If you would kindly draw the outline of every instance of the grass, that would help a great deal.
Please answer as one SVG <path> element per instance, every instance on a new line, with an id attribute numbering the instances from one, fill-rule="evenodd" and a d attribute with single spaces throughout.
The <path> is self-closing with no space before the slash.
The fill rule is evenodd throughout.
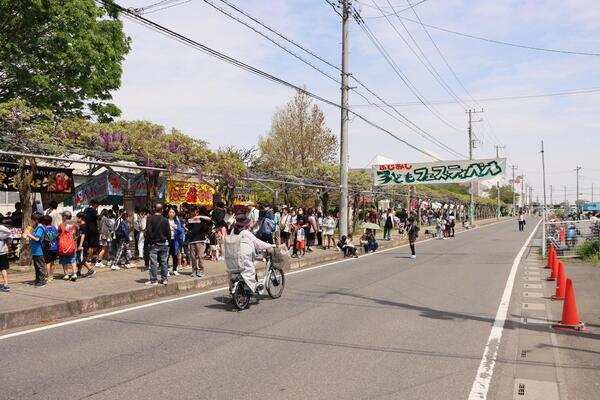
<path id="1" fill-rule="evenodd" d="M 575 251 L 577 255 L 583 260 L 592 264 L 600 268 L 599 243 L 599 241 L 595 240 L 593 241 L 588 241 L 583 243 L 576 246 Z"/>

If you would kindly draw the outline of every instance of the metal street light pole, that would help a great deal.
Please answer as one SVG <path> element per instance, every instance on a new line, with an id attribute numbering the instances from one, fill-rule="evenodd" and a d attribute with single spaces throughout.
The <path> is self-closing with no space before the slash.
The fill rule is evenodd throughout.
<path id="1" fill-rule="evenodd" d="M 340 142 L 340 190 L 341 188 L 340 205 L 339 232 L 340 236 L 348 234 L 348 165 L 349 161 L 348 150 L 348 128 L 349 116 L 348 111 L 349 99 L 349 74 L 348 70 L 349 58 L 348 40 L 349 32 L 349 18 L 350 14 L 349 5 L 349 0 L 342 0 L 342 69 L 341 76 L 342 80 L 341 93 L 341 119 Z"/>

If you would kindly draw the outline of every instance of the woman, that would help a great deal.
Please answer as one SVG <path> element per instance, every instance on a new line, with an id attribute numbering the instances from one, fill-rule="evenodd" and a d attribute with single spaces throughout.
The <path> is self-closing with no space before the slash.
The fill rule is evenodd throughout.
<path id="1" fill-rule="evenodd" d="M 103 260 L 108 260 L 109 252 L 109 247 L 112 242 L 115 226 L 114 214 L 112 210 L 106 210 L 106 209 L 101 212 L 101 217 L 99 227 L 99 239 L 100 251 L 97 262 L 96 267 L 104 267 Z"/>
<path id="2" fill-rule="evenodd" d="M 408 223 L 406 229 L 409 241 L 409 245 L 411 250 L 411 259 L 416 259 L 415 247 L 415 243 L 418 237 L 418 233 L 420 229 L 419 227 L 414 224 L 414 218 L 411 217 L 407 219 Z"/>
<path id="3" fill-rule="evenodd" d="M 289 243 L 291 224 L 292 219 L 288 211 L 287 207 L 282 208 L 282 214 L 278 223 L 279 230 L 280 234 L 280 244 L 285 245 L 289 249 L 290 246 Z"/>
<path id="4" fill-rule="evenodd" d="M 330 249 L 332 244 L 336 244 L 333 238 L 334 234 L 335 225 L 336 223 L 334 218 L 331 212 L 327 212 L 327 216 L 323 222 L 324 230 L 324 235 L 326 239 L 327 243 L 326 247 L 324 242 L 324 249 Z"/>
<path id="5" fill-rule="evenodd" d="M 384 217 L 385 217 L 384 232 L 384 240 L 388 240 L 387 241 L 391 240 L 391 232 L 394 226 L 394 215 L 391 208 L 388 208 L 387 212 Z"/>
<path id="6" fill-rule="evenodd" d="M 231 232 L 235 224 L 236 219 L 235 217 L 234 210 L 231 206 L 226 209 L 226 213 L 224 217 L 224 221 L 227 233 Z"/>
<path id="7" fill-rule="evenodd" d="M 310 208 L 308 211 L 308 229 L 306 229 L 307 246 L 307 251 L 311 252 L 313 251 L 312 247 L 315 243 L 316 235 L 318 231 L 318 225 L 314 209 Z"/>
<path id="8" fill-rule="evenodd" d="M 167 217 L 169 224 L 170 231 L 169 242 L 169 255 L 172 259 L 173 271 L 173 276 L 179 276 L 180 274 L 178 271 L 178 259 L 180 246 L 183 239 L 183 230 L 176 211 L 173 207 L 168 210 Z"/>
<path id="9" fill-rule="evenodd" d="M 317 235 L 317 246 L 323 248 L 323 216 L 321 212 L 317 212 L 317 216 L 316 214 L 318 228 Z"/>

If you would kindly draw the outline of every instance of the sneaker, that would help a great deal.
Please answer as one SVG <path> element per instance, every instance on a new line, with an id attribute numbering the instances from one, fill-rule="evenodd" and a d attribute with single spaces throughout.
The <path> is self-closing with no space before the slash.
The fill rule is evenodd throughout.
<path id="1" fill-rule="evenodd" d="M 196 271 L 194 271 L 191 273 L 191 277 L 196 278 L 198 277 L 198 275 Z"/>
<path id="2" fill-rule="evenodd" d="M 71 282 L 76 282 L 77 280 L 77 275 L 72 275 L 70 279 Z"/>
<path id="3" fill-rule="evenodd" d="M 157 286 L 158 284 L 158 282 L 156 281 L 149 281 L 145 282 L 145 285 L 148 286 Z"/>
<path id="4" fill-rule="evenodd" d="M 196 276 L 199 278 L 205 277 L 204 276 L 204 272 L 197 272 Z"/>
<path id="5" fill-rule="evenodd" d="M 45 281 L 43 282 L 42 282 L 34 284 L 34 287 L 37 288 L 41 288 L 47 285 L 47 282 Z"/>
<path id="6" fill-rule="evenodd" d="M 106 266 L 101 262 L 96 262 L 95 267 L 97 268 L 101 268 Z"/>
<path id="7" fill-rule="evenodd" d="M 65 281 L 69 281 L 71 277 L 71 275 L 67 274 L 63 276 L 63 280 Z"/>
<path id="8" fill-rule="evenodd" d="M 164 281 L 163 279 L 160 283 L 163 285 L 167 285 L 168 284 L 168 280 L 166 278 Z"/>
<path id="9" fill-rule="evenodd" d="M 173 271 L 172 275 L 173 274 L 175 276 L 180 276 L 180 273 L 177 271 Z"/>
<path id="10" fill-rule="evenodd" d="M 118 270 L 122 269 L 118 266 L 115 265 L 111 266 L 111 270 Z"/>
<path id="11" fill-rule="evenodd" d="M 123 266 L 127 269 L 133 268 L 132 267 L 132 265 L 128 263 Z"/>
<path id="12" fill-rule="evenodd" d="M 47 280 L 49 281 L 47 282 L 50 282 L 54 280 L 54 276 L 49 276 Z"/>
<path id="13" fill-rule="evenodd" d="M 410 258 L 412 259 L 416 259 L 416 255 L 411 255 Z"/>
<path id="14" fill-rule="evenodd" d="M 0 286 L 0 291 L 5 292 L 10 292 L 10 287 L 6 284 L 4 284 L 1 288 Z"/>
<path id="15" fill-rule="evenodd" d="M 85 277 L 91 277 L 96 274 L 96 271 L 94 269 L 90 269 L 85 275 Z"/>

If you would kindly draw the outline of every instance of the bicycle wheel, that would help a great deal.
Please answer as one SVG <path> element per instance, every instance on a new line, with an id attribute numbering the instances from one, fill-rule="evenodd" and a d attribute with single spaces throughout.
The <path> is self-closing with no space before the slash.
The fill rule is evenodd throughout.
<path id="1" fill-rule="evenodd" d="M 266 288 L 269 295 L 272 299 L 278 298 L 281 296 L 284 289 L 285 283 L 285 278 L 284 273 L 282 270 L 275 268 L 270 268 L 268 271 L 268 276 L 266 282 Z"/>
<path id="2" fill-rule="evenodd" d="M 235 306 L 238 310 L 243 310 L 248 307 L 250 300 L 250 294 L 246 292 L 246 291 L 242 282 L 238 282 L 235 292 L 233 294 L 233 302 Z"/>

